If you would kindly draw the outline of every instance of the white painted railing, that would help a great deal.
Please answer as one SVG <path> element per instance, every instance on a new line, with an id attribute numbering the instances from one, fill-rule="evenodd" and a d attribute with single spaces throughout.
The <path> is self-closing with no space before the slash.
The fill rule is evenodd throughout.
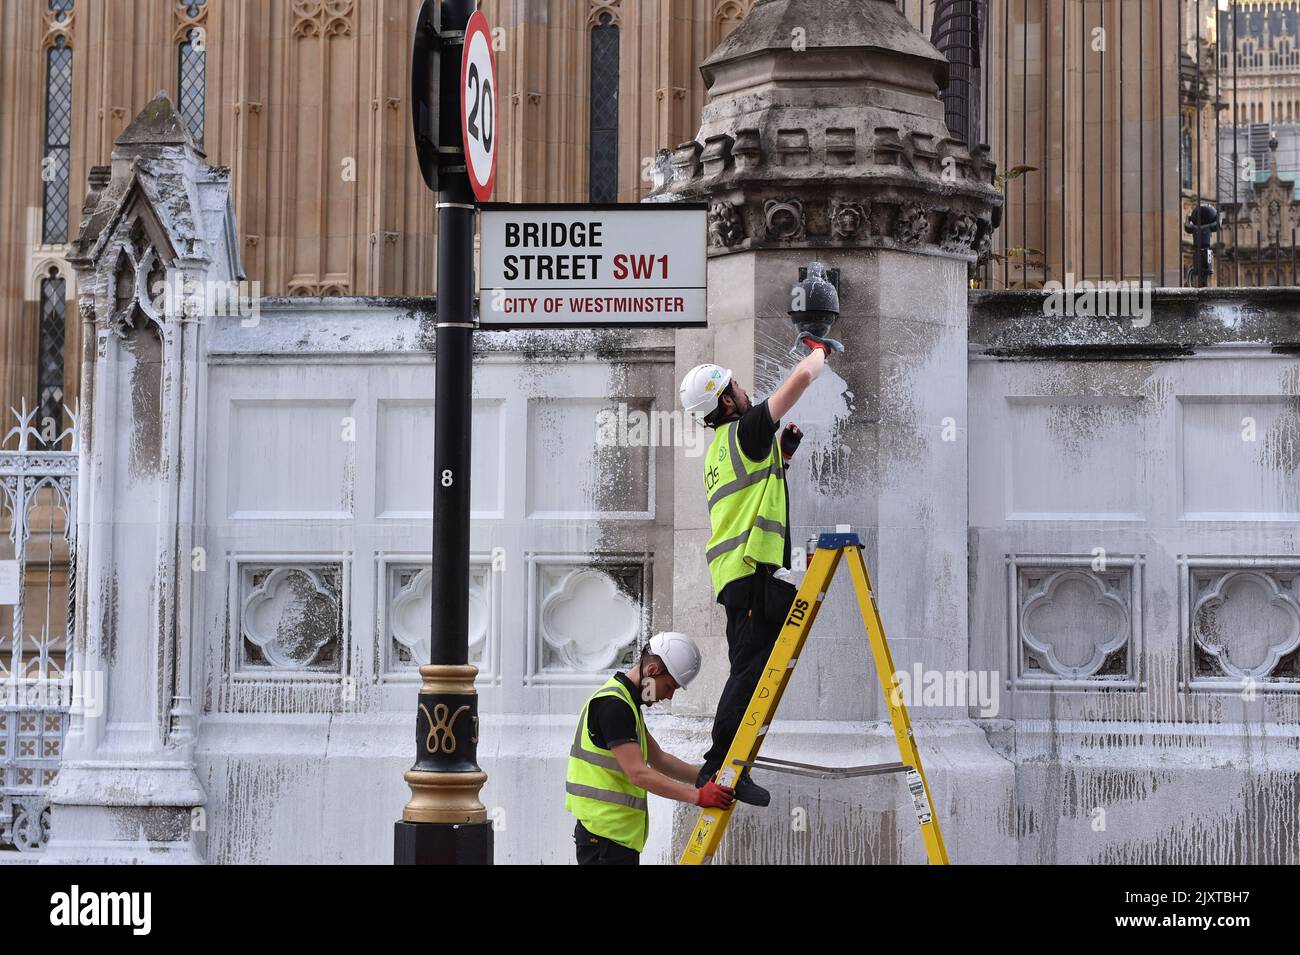
<path id="1" fill-rule="evenodd" d="M 37 410 L 28 410 L 25 400 L 20 411 L 10 411 L 18 421 L 0 440 L 0 847 L 30 851 L 40 849 L 48 835 L 47 791 L 59 769 L 72 694 L 75 575 L 75 517 L 78 460 L 75 413 L 65 412 L 73 426 L 61 431 L 49 420 L 42 429 L 31 425 Z M 47 450 L 65 445 L 70 438 L 71 450 Z"/>

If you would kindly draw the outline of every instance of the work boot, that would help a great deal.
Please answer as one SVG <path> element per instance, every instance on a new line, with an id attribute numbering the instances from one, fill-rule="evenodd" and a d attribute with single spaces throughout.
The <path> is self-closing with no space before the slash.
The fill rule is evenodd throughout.
<path id="1" fill-rule="evenodd" d="M 755 806 L 764 807 L 769 806 L 771 799 L 770 792 L 752 781 L 747 769 L 740 776 L 734 789 L 735 797 L 740 802 Z M 697 776 L 696 787 L 699 788 L 716 775 L 716 771 L 712 772 L 705 766 Z"/>
<path id="2" fill-rule="evenodd" d="M 736 799 L 740 802 L 760 807 L 765 807 L 769 805 L 771 800 L 771 795 L 769 791 L 753 782 L 747 769 L 739 778 L 734 790 Z"/>

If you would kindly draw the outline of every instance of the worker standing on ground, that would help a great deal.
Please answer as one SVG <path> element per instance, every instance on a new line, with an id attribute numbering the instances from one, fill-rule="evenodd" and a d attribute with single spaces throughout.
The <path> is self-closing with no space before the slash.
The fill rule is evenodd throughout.
<path id="1" fill-rule="evenodd" d="M 685 634 L 669 632 L 654 635 L 635 666 L 610 678 L 584 705 L 571 749 L 566 780 L 566 810 L 576 816 L 575 839 L 578 864 L 637 865 L 648 834 L 647 792 L 705 808 L 729 808 L 734 793 L 709 780 L 698 787 L 694 785 L 700 769 L 663 751 L 645 727 L 642 707 L 670 699 L 678 689 L 685 689 L 699 671 L 701 659 L 698 648 Z"/>
<path id="2" fill-rule="evenodd" d="M 699 365 L 686 374 L 679 391 L 685 410 L 716 431 L 704 461 L 704 488 L 708 498 L 711 532 L 706 555 L 715 598 L 725 607 L 730 674 L 719 701 L 712 733 L 712 744 L 696 782 L 699 786 L 719 772 L 798 588 L 775 574 L 790 565 L 789 504 L 785 479 L 786 466 L 803 435 L 792 423 L 778 436 L 781 421 L 822 371 L 830 349 L 840 345 L 809 334 L 799 339 L 811 352 L 769 398 L 756 406 L 728 370 L 714 364 Z M 761 807 L 770 804 L 770 793 L 750 780 L 748 770 L 736 780 L 735 799 Z"/>

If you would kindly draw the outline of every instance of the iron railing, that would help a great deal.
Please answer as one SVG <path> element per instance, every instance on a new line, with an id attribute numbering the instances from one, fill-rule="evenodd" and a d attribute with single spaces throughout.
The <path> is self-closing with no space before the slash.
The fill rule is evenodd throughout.
<path id="1" fill-rule="evenodd" d="M 37 410 L 28 410 L 25 400 L 20 411 L 12 412 L 18 423 L 0 439 L 0 536 L 0 845 L 27 851 L 39 849 L 48 838 L 48 790 L 58 772 L 73 691 L 73 659 L 76 502 L 78 461 L 75 413 L 63 411 L 73 426 L 58 433 L 48 418 L 44 429 L 33 424 Z"/>

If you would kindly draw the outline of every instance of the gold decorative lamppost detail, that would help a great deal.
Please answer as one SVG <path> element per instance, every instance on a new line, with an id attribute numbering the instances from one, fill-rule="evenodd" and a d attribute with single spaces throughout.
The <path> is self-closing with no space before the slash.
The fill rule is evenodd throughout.
<path id="1" fill-rule="evenodd" d="M 413 794 L 403 810 L 403 821 L 408 823 L 487 824 L 486 810 L 478 795 L 488 776 L 477 766 L 476 753 L 478 738 L 477 694 L 474 682 L 478 670 L 472 665 L 435 665 L 422 666 L 417 725 L 417 763 L 403 775 Z"/>

